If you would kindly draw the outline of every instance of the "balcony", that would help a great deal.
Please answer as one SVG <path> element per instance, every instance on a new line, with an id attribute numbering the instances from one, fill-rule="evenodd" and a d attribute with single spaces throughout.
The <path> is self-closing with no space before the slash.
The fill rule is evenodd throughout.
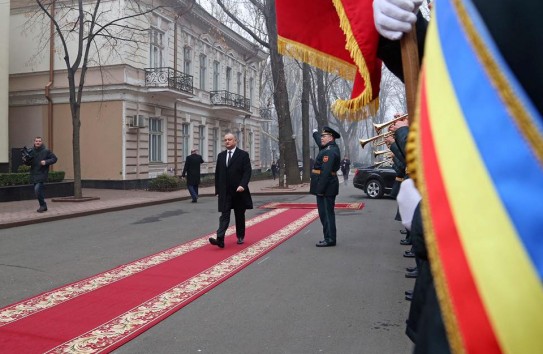
<path id="1" fill-rule="evenodd" d="M 232 109 L 244 111 L 240 113 L 245 113 L 250 112 L 251 103 L 250 100 L 240 95 L 236 94 L 223 90 L 219 91 L 210 91 L 210 100 L 212 105 L 216 106 L 222 110 L 227 109 Z"/>
<path id="2" fill-rule="evenodd" d="M 169 91 L 171 90 L 186 94 L 185 96 L 189 97 L 193 96 L 193 76 L 188 75 L 169 67 L 163 67 L 159 68 L 145 68 L 145 86 L 154 90 L 152 91 Z"/>

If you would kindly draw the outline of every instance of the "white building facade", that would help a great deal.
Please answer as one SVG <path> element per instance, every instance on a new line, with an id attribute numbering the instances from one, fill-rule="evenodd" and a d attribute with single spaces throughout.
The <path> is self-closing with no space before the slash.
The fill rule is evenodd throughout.
<path id="1" fill-rule="evenodd" d="M 167 7 L 155 10 L 148 14 L 123 21 L 125 36 L 128 29 L 137 33 L 129 41 L 98 38 L 88 69 L 81 108 L 81 163 L 82 179 L 93 186 L 133 186 L 130 181 L 146 180 L 164 173 L 180 176 L 186 156 L 196 147 L 206 162 L 202 167 L 202 173 L 214 173 L 217 154 L 223 149 L 223 136 L 229 131 L 238 137 L 238 146 L 250 153 L 253 169 L 261 168 L 260 153 L 261 133 L 258 84 L 260 67 L 267 56 L 260 48 L 221 24 L 199 6 L 195 5 L 182 13 Z M 9 84 L 9 147 L 13 150 L 31 144 L 34 136 L 41 136 L 60 159 L 54 169 L 66 171 L 66 178 L 72 178 L 72 126 L 64 51 L 58 36 L 45 44 L 37 39 L 50 29 L 46 17 L 37 26 L 28 24 L 29 13 L 37 11 L 34 5 L 12 6 L 10 19 Z M 122 17 L 135 13 L 122 1 L 111 1 L 103 15 Z M 75 49 L 75 42 L 70 42 L 68 46 L 71 56 Z M 59 7 L 55 15 L 60 18 L 66 13 Z"/>

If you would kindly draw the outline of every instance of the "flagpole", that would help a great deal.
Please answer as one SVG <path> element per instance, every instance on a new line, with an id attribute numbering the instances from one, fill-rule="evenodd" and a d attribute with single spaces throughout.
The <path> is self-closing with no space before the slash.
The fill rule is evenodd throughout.
<path id="1" fill-rule="evenodd" d="M 408 119 L 409 123 L 413 122 L 415 114 L 416 100 L 418 82 L 419 70 L 420 70 L 419 65 L 418 50 L 416 32 L 416 28 L 414 24 L 410 32 L 404 34 L 401 39 L 401 46 L 402 64 L 408 111 L 409 117 Z"/>

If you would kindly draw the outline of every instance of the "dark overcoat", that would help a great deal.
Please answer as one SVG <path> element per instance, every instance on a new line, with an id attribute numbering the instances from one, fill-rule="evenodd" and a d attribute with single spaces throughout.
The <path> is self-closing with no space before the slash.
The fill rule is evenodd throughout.
<path id="1" fill-rule="evenodd" d="M 198 185 L 200 182 L 200 166 L 204 161 L 201 156 L 202 155 L 196 154 L 191 154 L 186 157 L 186 159 L 182 174 L 182 178 L 186 176 L 187 180 L 187 185 Z"/>
<path id="2" fill-rule="evenodd" d="M 236 209 L 241 210 L 254 208 L 248 184 L 251 177 L 251 166 L 249 154 L 237 147 L 232 156 L 228 168 L 226 164 L 227 151 L 225 150 L 218 154 L 215 172 L 215 194 L 218 195 L 218 212 L 225 212 L 231 209 Z M 244 188 L 244 192 L 235 192 L 240 185 Z M 231 199 L 231 204 L 227 202 Z"/>
<path id="3" fill-rule="evenodd" d="M 34 148 L 32 152 L 32 161 L 30 165 L 30 182 L 32 183 L 47 182 L 48 176 L 50 165 L 54 164 L 58 161 L 56 155 L 46 148 L 44 144 L 39 148 Z M 45 160 L 45 165 L 41 165 L 41 160 Z"/>

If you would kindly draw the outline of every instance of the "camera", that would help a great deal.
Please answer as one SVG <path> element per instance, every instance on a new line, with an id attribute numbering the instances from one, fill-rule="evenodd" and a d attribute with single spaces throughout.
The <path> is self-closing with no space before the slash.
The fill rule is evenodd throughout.
<path id="1" fill-rule="evenodd" d="M 26 146 L 24 146 L 21 150 L 21 154 L 22 160 L 25 165 L 31 165 L 33 158 L 33 149 Z"/>

